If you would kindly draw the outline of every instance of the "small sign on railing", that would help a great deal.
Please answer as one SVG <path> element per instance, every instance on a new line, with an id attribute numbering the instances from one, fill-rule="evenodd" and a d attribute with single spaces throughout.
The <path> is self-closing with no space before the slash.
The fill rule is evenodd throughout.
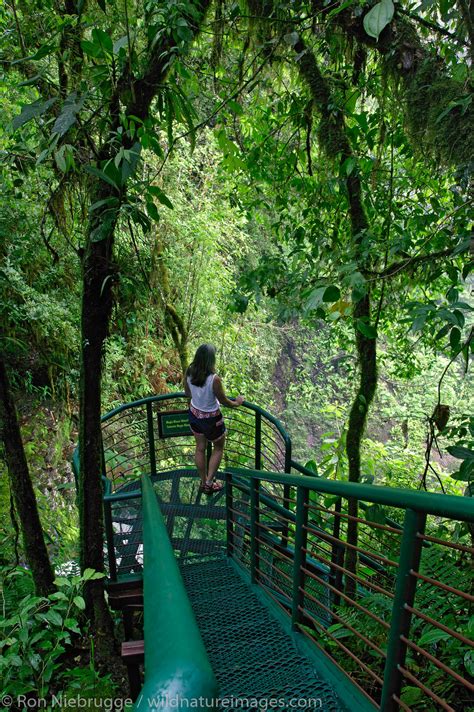
<path id="1" fill-rule="evenodd" d="M 172 437 L 187 436 L 192 435 L 192 431 L 189 424 L 188 414 L 188 410 L 181 410 L 177 411 L 158 412 L 158 428 L 160 440 L 161 439 Z"/>

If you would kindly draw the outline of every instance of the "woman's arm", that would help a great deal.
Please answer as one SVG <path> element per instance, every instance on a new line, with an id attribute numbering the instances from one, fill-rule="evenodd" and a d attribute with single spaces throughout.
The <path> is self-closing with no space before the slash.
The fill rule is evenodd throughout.
<path id="1" fill-rule="evenodd" d="M 225 394 L 221 378 L 216 375 L 213 382 L 213 391 L 217 398 L 220 403 L 228 407 L 237 407 L 243 403 L 244 399 L 242 395 L 237 396 L 236 400 L 230 400 Z"/>

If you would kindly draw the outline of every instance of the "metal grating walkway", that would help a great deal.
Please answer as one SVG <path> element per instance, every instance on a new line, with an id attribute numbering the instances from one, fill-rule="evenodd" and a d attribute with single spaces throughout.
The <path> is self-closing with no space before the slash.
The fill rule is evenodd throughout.
<path id="1" fill-rule="evenodd" d="M 232 564 L 224 559 L 190 564 L 181 567 L 188 594 L 213 668 L 219 683 L 221 697 L 239 699 L 234 706 L 239 709 L 271 709 L 269 699 L 280 701 L 273 703 L 273 709 L 284 710 L 304 709 L 309 710 L 318 709 L 327 712 L 340 712 L 346 708 L 341 705 L 333 689 L 318 676 L 310 661 L 301 655 L 291 637 L 240 576 Z M 228 703 L 227 709 L 233 709 Z"/>

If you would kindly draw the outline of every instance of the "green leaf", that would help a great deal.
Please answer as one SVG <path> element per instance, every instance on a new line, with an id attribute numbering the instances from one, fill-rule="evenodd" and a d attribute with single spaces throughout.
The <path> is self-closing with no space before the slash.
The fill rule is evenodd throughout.
<path id="1" fill-rule="evenodd" d="M 52 133 L 57 133 L 60 137 L 64 136 L 71 127 L 76 121 L 76 114 L 82 109 L 86 96 L 84 95 L 76 101 L 76 94 L 74 93 L 69 96 L 64 103 L 63 107 L 53 126 Z"/>
<path id="2" fill-rule="evenodd" d="M 468 460 L 474 459 L 474 451 L 469 448 L 461 446 L 450 446 L 446 449 L 452 456 L 458 459 L 463 459 L 461 460 L 470 459 Z"/>
<path id="3" fill-rule="evenodd" d="M 110 236 L 115 224 L 117 214 L 117 210 L 110 209 L 105 213 L 97 226 L 91 231 L 90 238 L 92 242 L 99 242 L 106 239 Z"/>
<path id="4" fill-rule="evenodd" d="M 86 568 L 83 573 L 82 576 L 83 581 L 86 581 L 91 580 L 95 572 L 95 570 L 91 568 Z"/>
<path id="5" fill-rule="evenodd" d="M 470 676 L 473 677 L 474 675 L 474 650 L 470 650 L 465 653 L 464 658 L 464 664 L 467 671 Z"/>
<path id="6" fill-rule="evenodd" d="M 85 610 L 85 602 L 83 597 L 79 596 L 75 596 L 73 600 L 74 604 L 81 610 Z"/>
<path id="7" fill-rule="evenodd" d="M 48 598 L 51 600 L 67 600 L 67 596 L 61 591 L 59 591 L 49 595 Z"/>
<path id="8" fill-rule="evenodd" d="M 80 630 L 78 626 L 78 622 L 74 619 L 70 618 L 66 618 L 64 622 L 65 627 L 74 632 L 75 633 L 80 634 Z"/>
<path id="9" fill-rule="evenodd" d="M 42 115 L 56 102 L 56 97 L 45 101 L 38 100 L 33 103 L 23 107 L 20 114 L 14 117 L 12 123 L 14 131 L 23 125 L 32 119 Z"/>
<path id="10" fill-rule="evenodd" d="M 56 49 L 55 45 L 51 44 L 46 44 L 41 47 L 38 50 L 30 59 L 33 61 L 36 61 L 56 51 Z"/>
<path id="11" fill-rule="evenodd" d="M 106 182 L 117 190 L 119 190 L 119 186 L 103 171 L 94 166 L 85 166 L 85 171 L 90 174 L 95 176 Z"/>
<path id="12" fill-rule="evenodd" d="M 337 302 L 340 298 L 340 291 L 338 287 L 334 285 L 329 285 L 325 290 L 323 296 L 323 302 Z"/>
<path id="13" fill-rule="evenodd" d="M 151 186 L 148 188 L 148 192 L 159 200 L 160 203 L 171 209 L 175 208 L 171 202 L 164 192 L 157 186 Z"/>
<path id="14" fill-rule="evenodd" d="M 417 687 L 411 686 L 404 686 L 401 695 L 401 699 L 404 704 L 408 706 L 412 705 L 421 700 L 422 694 L 422 690 Z"/>
<path id="15" fill-rule="evenodd" d="M 54 581 L 54 584 L 59 587 L 63 586 L 67 586 L 69 583 L 68 579 L 64 577 L 56 577 Z"/>
<path id="16" fill-rule="evenodd" d="M 316 309 L 322 302 L 326 289 L 326 287 L 318 287 L 313 289 L 310 294 L 306 302 L 305 308 L 308 310 Z"/>
<path id="17" fill-rule="evenodd" d="M 110 54 L 113 54 L 113 44 L 110 35 L 106 32 L 98 28 L 94 28 L 92 32 L 92 36 L 94 44 L 101 47 Z"/>
<path id="18" fill-rule="evenodd" d="M 151 202 L 147 202 L 146 206 L 147 212 L 149 216 L 152 220 L 159 221 L 159 218 L 160 219 L 158 210 L 156 206 L 153 202 L 149 201 Z"/>
<path id="19" fill-rule="evenodd" d="M 61 616 L 56 610 L 52 609 L 51 609 L 44 614 L 44 618 L 50 622 L 57 626 L 62 626 L 63 621 Z"/>
<path id="20" fill-rule="evenodd" d="M 82 49 L 85 54 L 91 57 L 96 58 L 101 57 L 103 53 L 101 47 L 87 40 L 83 40 L 80 44 Z"/>
<path id="21" fill-rule="evenodd" d="M 327 19 L 329 19 L 334 16 L 340 13 L 347 8 L 355 4 L 356 0 L 346 0 L 346 2 L 330 11 L 327 15 Z"/>
<path id="22" fill-rule="evenodd" d="M 312 471 L 316 476 L 318 473 L 318 469 L 317 464 L 314 460 L 310 460 L 305 463 L 305 468 L 306 468 Z"/>
<path id="23" fill-rule="evenodd" d="M 461 332 L 459 328 L 454 326 L 451 330 L 450 335 L 450 344 L 452 349 L 455 350 L 458 348 L 461 338 Z"/>
<path id="24" fill-rule="evenodd" d="M 96 202 L 89 207 L 89 213 L 90 213 L 99 208 L 105 205 L 113 206 L 117 206 L 119 202 L 118 198 L 114 197 L 110 197 L 105 199 Z"/>
<path id="25" fill-rule="evenodd" d="M 467 459 L 462 462 L 461 466 L 457 472 L 451 474 L 451 478 L 456 481 L 467 482 L 471 482 L 474 478 L 474 459 Z"/>
<path id="26" fill-rule="evenodd" d="M 361 319 L 357 319 L 356 324 L 357 330 L 365 336 L 365 337 L 373 339 L 377 338 L 377 329 L 373 326 L 369 324 L 365 321 Z"/>
<path id="27" fill-rule="evenodd" d="M 439 630 L 431 630 L 425 634 L 419 639 L 418 644 L 421 646 L 428 644 L 432 644 L 440 641 L 450 639 L 450 634 L 446 632 Z"/>
<path id="28" fill-rule="evenodd" d="M 382 0 L 378 3 L 365 15 L 363 22 L 364 28 L 367 34 L 377 40 L 380 34 L 393 18 L 394 12 L 394 5 L 392 0 Z"/>
<path id="29" fill-rule="evenodd" d="M 243 113 L 243 109 L 242 107 L 237 101 L 233 100 L 229 100 L 228 103 L 229 108 L 236 114 L 238 115 L 242 115 Z"/>

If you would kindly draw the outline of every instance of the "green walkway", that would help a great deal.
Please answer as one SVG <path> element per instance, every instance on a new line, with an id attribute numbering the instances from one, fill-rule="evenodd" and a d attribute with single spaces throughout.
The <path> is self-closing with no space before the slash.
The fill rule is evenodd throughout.
<path id="1" fill-rule="evenodd" d="M 220 709 L 315 709 L 357 712 L 410 710 L 407 700 L 425 712 L 471 709 L 474 691 L 469 668 L 473 646 L 468 625 L 473 601 L 469 564 L 474 551 L 468 540 L 445 540 L 438 531 L 460 532 L 474 523 L 474 502 L 468 498 L 325 480 L 293 459 L 290 436 L 272 415 L 248 401 L 226 415 L 228 433 L 222 470 L 226 473 L 226 489 L 214 497 L 204 497 L 199 490 L 200 481 L 193 465 L 194 443 L 187 421 L 187 401 L 183 392 L 150 397 L 120 406 L 103 417 L 104 507 L 109 576 L 132 638 L 131 613 L 141 598 L 136 579 L 144 578 L 144 642 L 128 640 L 123 644 L 132 686 L 140 693 L 139 667 L 145 656 L 145 691 L 155 698 L 173 687 L 182 699 L 211 701 L 219 693 L 225 700 Z M 357 522 L 358 546 L 349 542 L 350 522 Z M 358 501 L 359 517 L 350 514 L 349 500 Z M 458 665 L 453 669 L 452 649 L 458 650 Z M 135 710 L 150 712 L 151 706 L 136 704 Z M 446 605 L 457 615 L 445 617 Z M 430 604 L 441 600 L 442 610 Z"/>
<path id="2" fill-rule="evenodd" d="M 327 712 L 338 712 L 346 709 L 339 701 L 333 689 L 317 675 L 310 662 L 298 650 L 292 638 L 242 578 L 231 562 L 224 559 L 182 566 L 182 574 L 207 651 L 220 688 L 220 697 L 241 699 L 232 706 L 228 703 L 227 709 L 257 709 L 257 699 L 260 703 L 259 709 L 293 710 L 298 709 L 323 710 Z"/>

